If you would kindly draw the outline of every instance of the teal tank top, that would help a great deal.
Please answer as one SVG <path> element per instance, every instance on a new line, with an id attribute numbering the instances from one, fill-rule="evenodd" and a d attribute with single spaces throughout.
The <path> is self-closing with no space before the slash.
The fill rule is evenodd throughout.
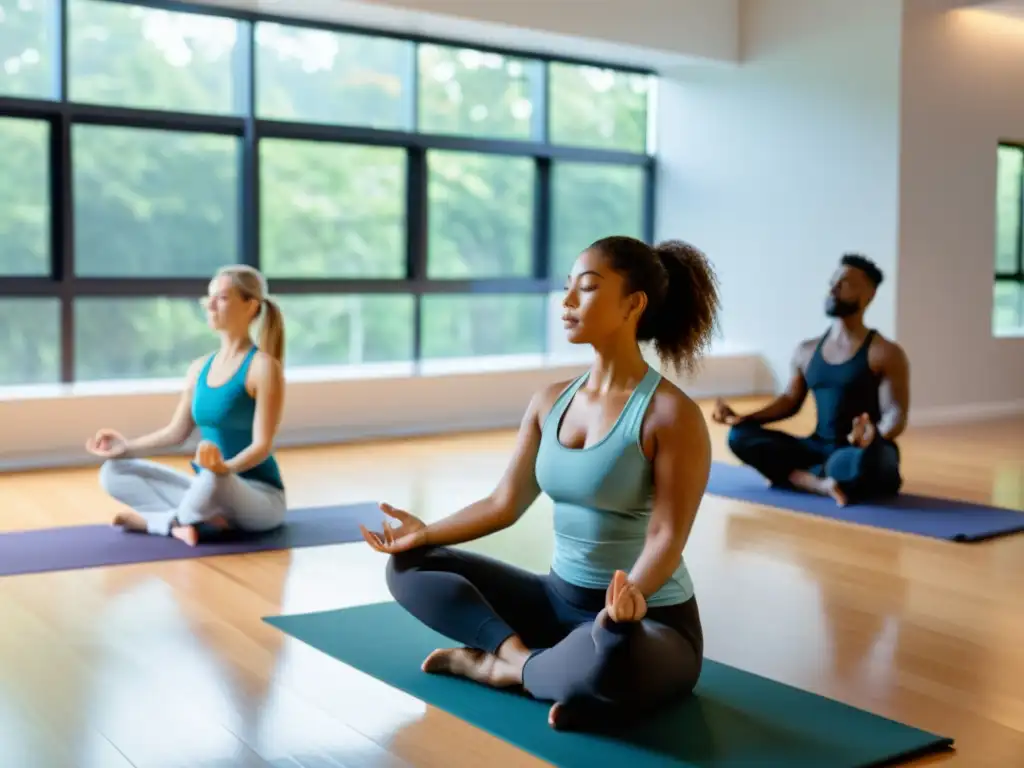
<path id="1" fill-rule="evenodd" d="M 208 375 L 215 355 L 210 355 L 197 378 L 192 405 L 192 416 L 202 438 L 218 446 L 225 460 L 230 460 L 251 444 L 253 437 L 253 424 L 256 402 L 246 389 L 246 379 L 253 358 L 258 350 L 253 345 L 234 375 L 223 385 L 216 387 L 209 386 Z M 271 455 L 260 464 L 240 473 L 241 477 L 265 483 L 283 489 L 283 481 L 275 458 Z M 198 473 L 199 467 L 192 462 L 193 469 Z"/>
<path id="2" fill-rule="evenodd" d="M 559 577 L 570 584 L 589 589 L 606 589 L 616 570 L 630 571 L 643 550 L 653 502 L 653 469 L 642 448 L 641 431 L 644 416 L 661 379 L 661 374 L 649 366 L 646 374 L 629 398 L 622 412 L 608 434 L 594 445 L 581 449 L 566 448 L 557 437 L 564 416 L 574 397 L 590 374 L 583 374 L 561 393 L 544 422 L 535 468 L 538 485 L 554 502 L 554 553 L 551 569 Z M 646 601 L 651 607 L 687 602 L 695 592 L 686 564 L 682 562 L 662 587 Z"/>

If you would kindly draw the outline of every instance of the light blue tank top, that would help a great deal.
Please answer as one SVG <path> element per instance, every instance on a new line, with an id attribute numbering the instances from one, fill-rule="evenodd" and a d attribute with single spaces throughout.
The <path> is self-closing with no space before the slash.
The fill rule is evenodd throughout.
<path id="1" fill-rule="evenodd" d="M 641 449 L 641 430 L 644 416 L 661 379 L 661 374 L 649 366 L 646 374 L 629 398 L 622 412 L 606 437 L 584 449 L 569 449 L 559 442 L 558 434 L 564 415 L 577 392 L 590 375 L 583 374 L 561 393 L 545 420 L 534 472 L 540 488 L 553 499 L 555 537 L 552 571 L 568 583 L 588 589 L 606 589 L 616 570 L 630 571 L 642 552 L 652 509 L 653 493 L 653 468 Z M 662 587 L 647 600 L 649 606 L 673 605 L 689 600 L 695 592 L 685 563 L 681 561 L 677 569 Z"/>
<path id="2" fill-rule="evenodd" d="M 246 379 L 253 358 L 258 350 L 253 345 L 234 375 L 223 386 L 211 387 L 208 382 L 208 374 L 215 355 L 210 355 L 197 378 L 192 405 L 192 416 L 203 440 L 208 440 L 218 446 L 225 460 L 230 460 L 251 444 L 253 437 L 253 423 L 256 405 L 255 400 L 246 389 Z M 284 489 L 283 481 L 275 458 L 271 455 L 260 464 L 241 473 L 241 477 L 266 483 L 278 488 Z M 198 468 L 193 461 L 193 469 L 198 472 Z"/>

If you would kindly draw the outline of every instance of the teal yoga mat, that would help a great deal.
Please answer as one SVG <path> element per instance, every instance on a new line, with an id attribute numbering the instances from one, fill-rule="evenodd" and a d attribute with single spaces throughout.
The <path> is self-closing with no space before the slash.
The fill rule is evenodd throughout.
<path id="1" fill-rule="evenodd" d="M 557 766 L 588 768 L 595 766 L 737 768 L 849 768 L 886 765 L 952 746 L 952 740 L 707 660 L 695 696 L 655 720 L 610 737 L 555 731 L 546 724 L 549 705 L 515 693 L 498 691 L 460 679 L 429 675 L 418 668 L 424 657 L 437 647 L 452 647 L 452 642 L 424 626 L 393 602 L 332 611 L 265 618 L 271 625 L 336 659 L 505 740 Z"/>

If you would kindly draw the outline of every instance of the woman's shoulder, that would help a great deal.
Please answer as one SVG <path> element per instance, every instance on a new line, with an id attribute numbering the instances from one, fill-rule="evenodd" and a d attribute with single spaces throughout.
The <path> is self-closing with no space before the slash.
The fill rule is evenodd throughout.
<path id="1" fill-rule="evenodd" d="M 281 361 L 265 352 L 257 349 L 253 355 L 246 379 L 249 387 L 255 390 L 265 389 L 275 386 L 282 386 L 284 381 L 284 368 Z"/>
<path id="2" fill-rule="evenodd" d="M 254 353 L 251 364 L 253 368 L 257 368 L 270 373 L 276 373 L 284 370 L 281 361 L 269 354 L 257 348 Z"/>
<path id="3" fill-rule="evenodd" d="M 662 377 L 653 395 L 645 424 L 655 433 L 693 437 L 707 433 L 707 423 L 701 407 L 674 382 Z"/>

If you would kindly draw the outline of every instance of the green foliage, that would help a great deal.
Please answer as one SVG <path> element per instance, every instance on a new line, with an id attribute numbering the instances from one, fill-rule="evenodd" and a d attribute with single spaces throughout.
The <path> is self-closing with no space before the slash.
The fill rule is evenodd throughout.
<path id="1" fill-rule="evenodd" d="M 272 139 L 260 141 L 261 266 L 270 280 L 275 277 L 400 278 L 406 274 L 405 224 L 406 154 L 403 149 Z"/>
<path id="2" fill-rule="evenodd" d="M 49 225 L 49 128 L 42 122 L 0 117 L 0 274 L 27 276 L 48 275 L 50 268 Z"/>
<path id="3" fill-rule="evenodd" d="M 431 151 L 428 155 L 428 278 L 473 278 L 526 277 L 532 274 L 532 231 L 533 199 L 536 170 L 533 159 L 459 152 Z"/>
<path id="4" fill-rule="evenodd" d="M 489 138 L 526 140 L 530 138 L 533 105 L 530 98 L 534 82 L 541 78 L 540 69 L 528 61 L 492 53 L 432 45 L 420 45 L 419 50 L 419 128 L 428 133 L 455 134 Z"/>
<path id="5" fill-rule="evenodd" d="M 257 116 L 264 118 L 297 122 L 354 125 L 393 130 L 409 130 L 414 126 L 411 100 L 415 47 L 410 41 L 340 33 L 261 22 L 255 28 L 256 56 Z"/>
<path id="6" fill-rule="evenodd" d="M 651 79 L 645 76 L 589 67 L 555 63 L 550 64 L 550 132 L 553 143 L 640 152 L 647 150 L 648 118 L 648 103 Z"/>
<path id="7" fill-rule="evenodd" d="M 358 125 L 391 130 L 418 128 L 426 132 L 529 141 L 535 126 L 533 98 L 545 70 L 535 61 L 447 47 L 261 23 L 256 26 L 256 116 L 274 120 Z M 77 124 L 72 129 L 73 232 L 79 276 L 203 277 L 240 256 L 240 140 L 234 137 Z M 271 285 L 280 277 L 401 278 L 406 271 L 406 153 L 401 149 L 265 139 L 259 144 L 260 258 Z M 69 0 L 69 93 L 75 102 L 222 115 L 243 114 L 247 111 L 246 25 L 214 16 L 170 12 L 93 0 Z M 529 158 L 430 150 L 428 162 L 428 276 L 438 280 L 529 276 L 533 267 L 535 161 Z M 165 298 L 81 299 L 74 300 L 76 379 L 179 377 L 189 361 L 213 345 L 197 300 Z M 279 297 L 286 317 L 288 362 L 291 367 L 406 361 L 413 355 L 414 296 L 317 295 Z M 49 130 L 45 122 L 0 117 L 0 275 L 47 275 L 50 267 Z M 556 162 L 552 169 L 552 274 L 563 275 L 579 251 L 599 236 L 642 233 L 643 171 L 633 167 Z M 429 358 L 541 352 L 545 335 L 545 295 L 430 295 L 422 298 L 422 353 Z M 560 143 L 644 152 L 646 137 L 647 79 L 576 66 L 551 67 L 550 137 Z M 56 0 L 0 0 L 0 96 L 54 98 Z M 59 303 L 52 299 L 0 299 L 0 385 L 54 381 L 59 374 Z"/>

